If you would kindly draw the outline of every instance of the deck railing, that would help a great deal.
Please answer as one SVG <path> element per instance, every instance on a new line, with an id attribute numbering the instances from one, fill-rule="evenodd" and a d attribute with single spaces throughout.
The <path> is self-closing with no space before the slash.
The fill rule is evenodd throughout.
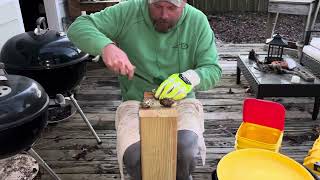
<path id="1" fill-rule="evenodd" d="M 266 12 L 268 7 L 268 0 L 188 0 L 188 3 L 194 6 L 199 9 L 203 12 L 207 14 L 217 13 L 221 12 L 238 11 L 262 12 Z"/>

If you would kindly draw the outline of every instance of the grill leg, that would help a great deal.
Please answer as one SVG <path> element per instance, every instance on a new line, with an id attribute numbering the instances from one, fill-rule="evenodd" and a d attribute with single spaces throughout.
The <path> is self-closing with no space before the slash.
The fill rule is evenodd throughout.
<path id="1" fill-rule="evenodd" d="M 56 180 L 61 180 L 57 175 L 47 164 L 33 149 L 34 148 L 30 148 L 27 152 L 34 158 L 38 161 L 40 165 L 42 165 L 45 170 Z"/>
<path id="2" fill-rule="evenodd" d="M 102 142 L 101 140 L 96 133 L 92 126 L 87 118 L 78 104 L 76 99 L 74 97 L 72 93 L 70 96 L 70 98 L 72 102 L 75 106 L 83 119 L 96 139 L 98 144 L 101 144 Z"/>
<path id="3" fill-rule="evenodd" d="M 320 102 L 320 97 L 315 97 L 314 107 L 313 110 L 312 119 L 315 120 L 316 120 L 319 112 Z"/>
<path id="4" fill-rule="evenodd" d="M 236 84 L 240 84 L 240 80 L 241 72 L 240 68 L 237 66 L 237 77 L 236 75 L 237 79 L 236 80 Z"/>

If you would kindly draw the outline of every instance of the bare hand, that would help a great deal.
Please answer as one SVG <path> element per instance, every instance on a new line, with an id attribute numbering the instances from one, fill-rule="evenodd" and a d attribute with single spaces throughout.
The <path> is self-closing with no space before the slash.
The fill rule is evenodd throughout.
<path id="1" fill-rule="evenodd" d="M 102 57 L 103 61 L 108 68 L 109 69 L 117 74 L 126 75 L 127 75 L 129 80 L 130 80 L 133 78 L 135 66 L 132 65 L 127 56 L 125 52 L 124 52 L 114 44 L 110 44 L 106 46 L 105 46 L 102 51 Z"/>

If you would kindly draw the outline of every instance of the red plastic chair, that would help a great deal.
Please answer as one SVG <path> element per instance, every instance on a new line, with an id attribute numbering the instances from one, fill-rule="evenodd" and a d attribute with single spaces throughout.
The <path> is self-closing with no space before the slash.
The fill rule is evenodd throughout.
<path id="1" fill-rule="evenodd" d="M 283 105 L 279 103 L 270 101 L 251 98 L 247 98 L 244 102 L 243 109 L 243 121 L 245 122 L 252 123 L 277 129 L 281 130 L 279 131 L 284 131 L 285 115 L 285 109 Z"/>

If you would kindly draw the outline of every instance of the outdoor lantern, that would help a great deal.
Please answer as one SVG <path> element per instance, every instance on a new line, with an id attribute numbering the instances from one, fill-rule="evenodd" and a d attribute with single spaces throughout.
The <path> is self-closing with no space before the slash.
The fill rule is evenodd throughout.
<path id="1" fill-rule="evenodd" d="M 280 61 L 284 58 L 282 58 L 283 52 L 283 48 L 289 44 L 284 40 L 283 40 L 281 36 L 277 33 L 268 41 L 267 42 L 268 45 L 269 43 L 268 54 L 266 58 L 266 63 L 270 63 L 274 61 Z"/>

